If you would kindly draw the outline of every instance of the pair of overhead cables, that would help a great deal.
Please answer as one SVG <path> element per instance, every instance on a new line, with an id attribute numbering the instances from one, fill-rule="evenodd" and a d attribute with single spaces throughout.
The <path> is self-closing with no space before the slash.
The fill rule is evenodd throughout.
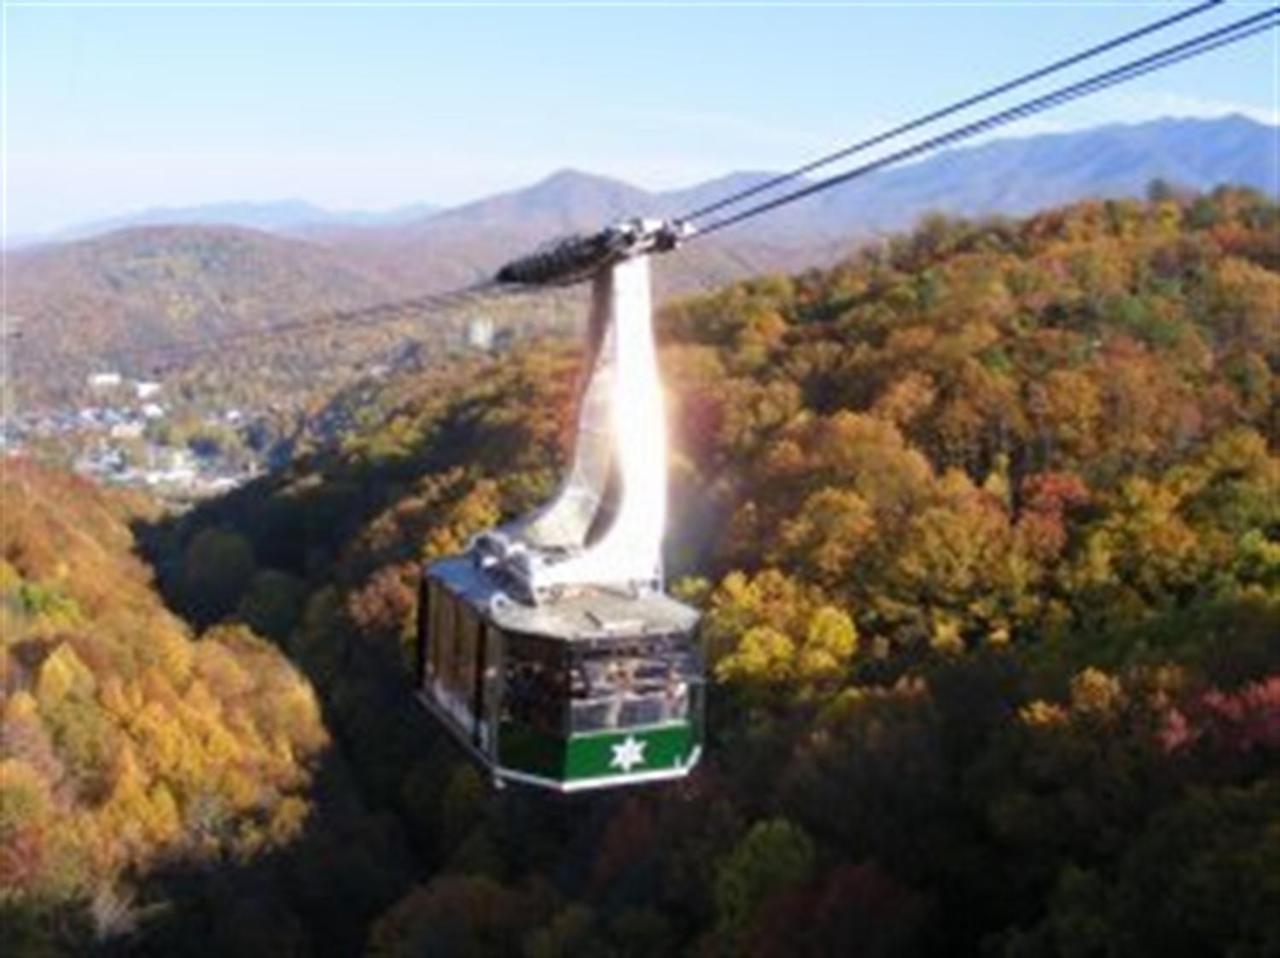
<path id="1" fill-rule="evenodd" d="M 704 236 L 912 158 L 949 146 L 999 127 L 1232 44 L 1280 26 L 1279 5 L 1018 104 L 851 169 L 724 216 L 694 230 L 692 238 Z M 691 218 L 738 204 L 749 197 L 798 178 L 805 173 L 885 141 L 897 133 L 890 131 L 812 162 L 689 214 Z M 1045 74 L 1042 70 L 962 102 L 973 103 Z M 1127 36 L 1136 37 L 1200 11 L 1213 3 L 1187 11 L 1180 18 L 1170 18 Z M 896 129 L 905 132 L 931 121 L 926 116 Z M 935 119 L 961 108 L 957 105 L 928 115 Z M 1095 53 L 1114 48 L 1116 41 L 1094 48 Z M 1063 65 L 1078 62 L 1083 55 L 1058 62 Z"/>
<path id="2" fill-rule="evenodd" d="M 699 219 L 758 194 L 769 191 L 821 168 L 869 149 L 1023 86 L 1091 59 L 1203 13 L 1221 4 L 1222 0 L 1210 0 L 1146 25 L 940 108 L 811 161 L 752 186 L 690 211 L 677 219 L 688 221 Z"/>
<path id="3" fill-rule="evenodd" d="M 490 279 L 451 291 L 382 302 L 376 304 L 286 320 L 186 342 L 157 343 L 153 345 L 111 349 L 105 354 L 114 360 L 143 357 L 158 364 L 172 363 L 190 357 L 268 338 L 305 334 L 309 336 L 380 325 L 405 318 L 406 313 L 417 311 L 436 312 L 460 308 L 480 298 L 516 294 L 520 290 L 502 287 Z M 51 371 L 65 367 L 65 360 L 57 360 L 53 357 L 24 357 L 23 366 Z M 13 337 L 16 343 L 23 344 L 23 337 Z"/>

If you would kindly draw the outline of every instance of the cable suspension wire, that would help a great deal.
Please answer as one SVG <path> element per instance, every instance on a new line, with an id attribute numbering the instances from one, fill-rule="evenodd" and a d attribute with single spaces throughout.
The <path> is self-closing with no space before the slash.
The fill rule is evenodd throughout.
<path id="1" fill-rule="evenodd" d="M 102 357 L 117 361 L 128 359 L 146 359 L 160 363 L 195 357 L 242 343 L 289 336 L 337 331 L 379 325 L 396 319 L 401 312 L 407 309 L 441 310 L 460 306 L 474 299 L 510 295 L 513 291 L 492 280 L 484 281 L 442 293 L 410 297 L 332 313 L 319 317 L 297 318 L 185 342 L 125 347 L 104 351 Z M 64 364 L 27 357 L 23 362 L 24 367 L 45 366 L 58 369 Z M 19 339 L 14 342 L 21 349 L 26 343 Z"/>
<path id="2" fill-rule="evenodd" d="M 1227 45 L 1235 43 L 1280 25 L 1280 7 L 1273 8 L 1183 42 L 949 131 L 850 170 L 824 179 L 715 221 L 697 230 L 686 243 L 780 207 L 867 175 L 885 167 L 963 140 L 1014 121 L 1021 119 Z"/>
<path id="3" fill-rule="evenodd" d="M 346 329 L 380 324 L 392 320 L 404 309 L 443 309 L 460 305 L 466 301 L 500 291 L 497 283 L 487 280 L 476 284 L 438 294 L 432 294 L 379 303 L 366 307 L 337 312 L 321 318 L 295 319 L 239 331 L 189 344 L 158 345 L 154 348 L 143 347 L 119 351 L 117 355 L 141 353 L 151 356 L 167 354 L 179 354 L 216 348 L 244 340 L 255 340 L 272 337 L 323 332 L 337 328 Z"/>
<path id="4" fill-rule="evenodd" d="M 1156 21 L 946 106 L 780 174 L 694 210 L 678 218 L 685 221 L 698 219 L 799 178 L 808 173 L 871 148 L 1027 84 L 1101 55 L 1202 13 L 1221 4 L 1223 0 L 1208 1 Z"/>

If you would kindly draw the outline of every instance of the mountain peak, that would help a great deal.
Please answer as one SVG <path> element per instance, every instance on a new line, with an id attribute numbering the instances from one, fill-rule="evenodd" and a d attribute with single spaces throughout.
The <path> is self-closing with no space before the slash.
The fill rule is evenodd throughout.
<path id="1" fill-rule="evenodd" d="M 584 183 L 595 183 L 607 181 L 606 177 L 572 167 L 563 167 L 552 172 L 534 185 L 539 186 Z"/>
<path id="2" fill-rule="evenodd" d="M 647 192 L 620 179 L 567 167 L 555 171 L 531 186 L 514 192 L 521 193 L 579 191 L 626 192 L 640 194 Z"/>

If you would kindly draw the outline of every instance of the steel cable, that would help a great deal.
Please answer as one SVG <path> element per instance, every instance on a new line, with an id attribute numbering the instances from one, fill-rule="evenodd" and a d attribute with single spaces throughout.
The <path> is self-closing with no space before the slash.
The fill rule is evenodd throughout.
<path id="1" fill-rule="evenodd" d="M 791 181 L 813 171 L 871 148 L 1027 84 L 1088 60 L 1195 16 L 1221 4 L 1222 0 L 1209 1 L 1157 21 L 1030 72 L 858 142 L 697 209 L 677 218 L 686 221 L 695 220 Z"/>
<path id="2" fill-rule="evenodd" d="M 713 222 L 693 233 L 691 241 L 804 198 L 864 176 L 890 165 L 953 144 L 1014 121 L 1029 116 L 1244 39 L 1280 25 L 1280 7 L 1276 7 L 1114 68 L 936 136 L 845 172 L 829 177 Z"/>

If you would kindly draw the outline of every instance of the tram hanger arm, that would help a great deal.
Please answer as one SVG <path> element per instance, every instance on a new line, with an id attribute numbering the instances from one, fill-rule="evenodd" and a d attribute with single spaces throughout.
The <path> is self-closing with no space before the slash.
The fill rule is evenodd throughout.
<path id="1" fill-rule="evenodd" d="M 499 269 L 495 277 L 498 283 L 538 286 L 564 286 L 587 280 L 606 268 L 631 257 L 674 249 L 693 232 L 692 226 L 684 221 L 633 218 L 619 222 L 591 235 L 565 238 L 529 255 L 512 260 Z"/>

